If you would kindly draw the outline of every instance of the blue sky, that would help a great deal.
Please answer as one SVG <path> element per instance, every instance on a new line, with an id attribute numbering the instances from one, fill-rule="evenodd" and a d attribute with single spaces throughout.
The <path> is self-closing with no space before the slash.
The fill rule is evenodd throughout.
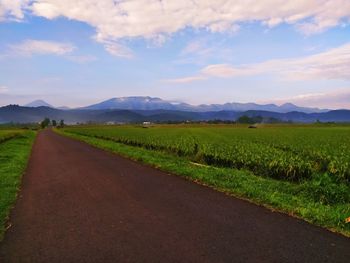
<path id="1" fill-rule="evenodd" d="M 209 103 L 240 102 L 277 103 L 292 102 L 299 105 L 328 108 L 350 108 L 350 0 L 316 0 L 286 1 L 276 0 L 254 1 L 187 1 L 177 0 L 150 1 L 142 0 L 124 1 L 102 0 L 98 1 L 82 0 L 71 1 L 39 0 L 0 0 L 0 106 L 11 103 L 24 104 L 35 99 L 43 99 L 56 106 L 64 105 L 73 107 L 86 105 L 114 97 L 127 96 L 152 96 L 175 101 L 182 101 L 194 104 Z"/>

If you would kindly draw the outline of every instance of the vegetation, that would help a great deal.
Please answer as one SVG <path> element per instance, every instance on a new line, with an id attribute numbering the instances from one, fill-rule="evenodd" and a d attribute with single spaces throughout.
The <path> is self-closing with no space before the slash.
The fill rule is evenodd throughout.
<path id="1" fill-rule="evenodd" d="M 328 173 L 334 180 L 350 182 L 350 127 L 326 127 L 304 126 L 298 128 L 291 126 L 263 126 L 256 130 L 249 130 L 244 126 L 223 126 L 219 129 L 214 125 L 192 127 L 188 126 L 175 126 L 156 126 L 146 131 L 130 126 L 122 126 L 118 128 L 103 127 L 93 128 L 71 128 L 66 131 L 95 137 L 153 150 L 162 150 L 181 156 L 186 156 L 193 161 L 220 167 L 243 168 L 251 171 L 257 174 L 281 179 L 297 181 L 309 178 L 316 174 Z"/>
<path id="2" fill-rule="evenodd" d="M 350 225 L 345 223 L 345 219 L 350 216 L 350 165 L 350 127 L 345 125 L 341 126 L 303 125 L 299 126 L 281 125 L 271 125 L 261 126 L 257 129 L 248 129 L 245 125 L 161 125 L 145 129 L 135 126 L 107 126 L 65 128 L 62 132 L 75 138 L 80 139 L 97 146 L 132 157 L 161 168 L 209 185 L 232 194 L 248 198 L 255 201 L 304 218 L 309 221 L 338 231 L 350 235 Z"/>
<path id="3" fill-rule="evenodd" d="M 260 116 L 255 117 L 251 117 L 244 115 L 240 117 L 237 120 L 238 123 L 246 124 L 250 124 L 261 123 L 263 120 L 264 119 Z"/>
<path id="4" fill-rule="evenodd" d="M 35 136 L 35 132 L 24 130 L 0 130 L 0 240 L 2 240 L 5 229 L 5 224 L 9 214 L 10 209 L 13 205 L 16 199 L 16 195 L 20 186 L 21 177 L 25 169 L 30 152 Z"/>
<path id="5" fill-rule="evenodd" d="M 40 124 L 42 129 L 43 129 L 49 126 L 50 124 L 50 119 L 49 118 L 45 118 Z"/>
<path id="6" fill-rule="evenodd" d="M 0 131 L 3 130 L 16 130 L 20 129 L 25 130 L 38 130 L 40 127 L 40 125 L 35 123 L 6 123 L 4 124 L 0 124 Z"/>
<path id="7" fill-rule="evenodd" d="M 65 126 L 64 122 L 65 121 L 61 119 L 58 124 L 57 121 L 53 119 L 53 120 L 48 119 L 50 118 L 45 118 L 44 120 L 40 122 L 40 126 L 43 130 L 44 129 L 50 126 L 53 127 L 63 128 Z"/>
<path id="8" fill-rule="evenodd" d="M 21 135 L 21 132 L 17 130 L 0 130 L 0 143 L 2 143 L 13 138 L 17 137 Z"/>
<path id="9" fill-rule="evenodd" d="M 59 126 L 61 128 L 63 128 L 65 125 L 63 118 L 61 121 L 60 119 Z"/>

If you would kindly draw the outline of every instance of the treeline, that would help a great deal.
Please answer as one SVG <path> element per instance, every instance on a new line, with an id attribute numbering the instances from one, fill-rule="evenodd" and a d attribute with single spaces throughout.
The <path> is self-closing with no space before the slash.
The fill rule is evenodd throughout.
<path id="1" fill-rule="evenodd" d="M 54 127 L 63 128 L 65 125 L 64 120 L 60 120 L 58 124 L 56 120 L 50 120 L 49 118 L 45 118 L 40 124 L 41 128 L 43 129 L 50 126 Z"/>
<path id="2" fill-rule="evenodd" d="M 249 124 L 270 123 L 285 123 L 285 122 L 279 119 L 271 117 L 265 118 L 267 117 L 257 116 L 250 117 L 246 115 L 244 115 L 235 120 L 227 120 L 217 119 L 202 121 L 166 121 L 156 122 L 154 123 L 167 124 L 179 124 L 183 123 L 188 124 L 200 123 L 217 124 Z"/>

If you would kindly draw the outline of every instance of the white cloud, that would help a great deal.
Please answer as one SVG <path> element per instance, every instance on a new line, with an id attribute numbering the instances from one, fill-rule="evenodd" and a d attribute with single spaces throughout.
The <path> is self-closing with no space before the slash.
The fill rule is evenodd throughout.
<path id="1" fill-rule="evenodd" d="M 10 55 L 31 56 L 36 54 L 41 55 L 53 54 L 56 55 L 64 55 L 72 52 L 75 48 L 75 46 L 69 43 L 64 43 L 52 41 L 36 40 L 26 40 L 18 44 L 15 44 L 9 46 L 10 50 L 9 51 Z"/>
<path id="2" fill-rule="evenodd" d="M 190 41 L 186 46 L 180 53 L 181 56 L 186 56 L 190 54 L 198 54 L 203 55 L 201 54 L 206 54 L 208 53 L 208 49 L 203 47 L 203 40 L 193 40 L 195 41 Z"/>
<path id="3" fill-rule="evenodd" d="M 161 0 L 101 0 L 97 1 L 89 0 L 0 0 L 0 20 L 9 19 L 23 19 L 25 10 L 33 15 L 40 16 L 50 19 L 54 19 L 60 16 L 87 23 L 96 29 L 95 39 L 105 45 L 107 51 L 116 56 L 130 57 L 131 51 L 124 46 L 115 42 L 122 39 L 139 38 L 147 39 L 159 44 L 163 43 L 168 36 L 185 28 L 202 29 L 212 32 L 223 32 L 228 33 L 237 31 L 242 23 L 259 22 L 269 27 L 273 27 L 283 23 L 294 25 L 297 29 L 305 34 L 319 33 L 329 28 L 349 23 L 350 15 L 350 0 L 265 0 L 261 1 L 245 0 L 230 1 L 224 0 Z M 105 43 L 113 40 L 113 44 Z"/>
<path id="4" fill-rule="evenodd" d="M 340 24 L 344 20 L 348 21 L 350 16 L 350 1 L 346 0 L 274 0 L 254 1 L 242 0 L 238 1 L 216 0 L 200 1 L 176 0 L 122 0 L 118 1 L 106 0 L 93 1 L 89 0 L 34 0 L 31 6 L 33 14 L 51 19 L 61 16 L 80 21 L 86 22 L 97 29 L 97 38 L 101 40 L 140 37 L 151 39 L 163 35 L 171 34 L 187 27 L 208 29 L 213 32 L 224 32 L 237 30 L 239 23 L 258 21 L 271 27 L 282 23 L 295 24 L 302 31 L 308 34 L 320 32 L 326 29 Z"/>
<path id="5" fill-rule="evenodd" d="M 233 33 L 237 32 L 240 28 L 239 25 L 233 24 L 229 21 L 219 21 L 221 22 L 216 22 L 211 24 L 207 27 L 210 31 L 215 32 L 223 33 L 224 32 Z"/>
<path id="6" fill-rule="evenodd" d="M 334 48 L 328 51 L 314 55 L 299 59 L 280 61 L 281 66 L 285 68 L 284 70 L 288 77 L 292 79 L 335 79 L 350 80 L 350 43 L 344 45 L 337 48 Z"/>
<path id="7" fill-rule="evenodd" d="M 107 52 L 114 56 L 126 58 L 130 58 L 129 59 L 134 57 L 132 50 L 125 46 L 113 41 L 103 41 L 104 45 L 105 48 Z"/>
<path id="8" fill-rule="evenodd" d="M 20 20 L 24 18 L 24 9 L 28 6 L 29 2 L 29 0 L 0 0 L 0 21 L 9 20 Z"/>
<path id="9" fill-rule="evenodd" d="M 222 53 L 224 48 L 220 46 L 220 43 L 213 43 L 204 38 L 200 38 L 202 39 L 196 39 L 189 42 L 184 49 L 180 52 L 180 56 L 186 56 L 193 55 L 199 57 L 208 57 L 222 55 L 217 52 Z M 227 49 L 226 49 L 223 51 L 227 51 Z"/>
<path id="10" fill-rule="evenodd" d="M 342 46 L 317 54 L 305 57 L 292 59 L 276 59 L 254 64 L 241 65 L 235 66 L 228 64 L 220 64 L 210 65 L 204 68 L 194 77 L 186 77 L 185 79 L 195 81 L 199 79 L 212 77 L 227 78 L 256 75 L 261 74 L 273 74 L 289 80 L 339 79 L 344 80 L 350 80 L 350 43 L 349 43 Z M 180 81 L 177 83 L 184 83 Z M 173 82 L 177 82 L 174 79 Z"/>
<path id="11" fill-rule="evenodd" d="M 32 40 L 28 39 L 30 40 L 25 40 L 19 43 L 9 45 L 7 50 L 2 54 L 0 54 L 0 59 L 2 59 L 15 56 L 19 56 L 30 57 L 34 55 L 54 55 L 61 56 L 66 59 L 78 63 L 86 63 L 91 62 L 97 60 L 97 57 L 90 55 L 79 55 L 72 53 L 77 49 L 73 44 L 69 43 L 60 42 L 43 40 Z"/>
<path id="12" fill-rule="evenodd" d="M 8 92 L 9 91 L 8 87 L 4 86 L 0 86 L 0 94 L 3 94 Z"/>
<path id="13" fill-rule="evenodd" d="M 204 65 L 208 63 L 209 60 L 213 61 L 223 61 L 228 62 L 233 56 L 233 50 L 226 47 L 227 43 L 224 41 L 219 41 L 215 38 L 204 37 L 189 41 L 185 47 L 180 51 L 178 59 L 175 60 L 174 63 L 179 64 L 200 64 Z"/>
<path id="14" fill-rule="evenodd" d="M 339 109 L 350 109 L 350 89 L 345 89 L 329 92 L 317 93 L 301 94 L 293 97 L 273 100 L 273 102 L 282 104 L 283 103 L 290 102 L 301 106 L 314 107 L 326 108 Z M 269 104 L 272 101 L 268 101 Z"/>
<path id="15" fill-rule="evenodd" d="M 251 75 L 258 74 L 262 71 L 258 69 L 260 68 L 259 67 L 253 66 L 246 66 L 234 67 L 228 64 L 217 64 L 213 65 L 210 65 L 206 67 L 201 70 L 201 73 L 206 76 L 220 77 L 224 78 L 227 77 L 246 76 Z"/>
<path id="16" fill-rule="evenodd" d="M 195 81 L 201 80 L 205 80 L 206 78 L 207 77 L 203 76 L 198 75 L 200 76 L 195 76 L 182 78 L 172 79 L 168 79 L 162 80 L 162 82 L 171 83 L 189 83 Z"/>

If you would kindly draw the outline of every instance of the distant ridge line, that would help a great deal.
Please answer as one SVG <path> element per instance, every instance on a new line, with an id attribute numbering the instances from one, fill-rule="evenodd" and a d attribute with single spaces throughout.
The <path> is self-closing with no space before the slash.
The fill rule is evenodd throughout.
<path id="1" fill-rule="evenodd" d="M 286 122 L 309 123 L 320 121 L 321 122 L 350 122 L 350 110 L 334 110 L 326 112 L 314 113 L 307 113 L 295 111 L 284 113 L 269 111 L 258 110 L 238 111 L 208 111 L 204 112 L 172 110 L 143 110 L 109 109 L 105 110 L 99 109 L 57 109 L 45 106 L 33 107 L 26 107 L 15 105 L 0 107 L 0 123 L 36 123 L 41 121 L 45 118 L 59 120 L 63 119 L 67 124 L 86 123 L 90 122 L 95 123 L 140 123 L 145 121 L 156 122 L 183 122 L 214 121 L 235 121 L 242 116 L 246 116 L 259 119 L 263 122 Z"/>
<path id="2" fill-rule="evenodd" d="M 131 110 L 168 110 L 187 111 L 198 112 L 221 111 L 233 111 L 240 112 L 252 110 L 269 111 L 283 113 L 295 111 L 307 113 L 317 113 L 330 111 L 328 109 L 324 109 L 305 107 L 300 107 L 291 103 L 285 103 L 281 105 L 271 104 L 243 103 L 231 102 L 220 104 L 207 104 L 193 105 L 182 102 L 174 102 L 156 97 L 144 96 L 132 96 L 128 97 L 119 97 L 113 98 L 94 104 L 78 108 L 75 109 L 104 110 L 118 109 Z M 43 100 L 37 100 L 25 105 L 31 107 L 45 106 L 55 108 Z M 66 107 L 57 107 L 60 109 L 70 109 Z"/>

